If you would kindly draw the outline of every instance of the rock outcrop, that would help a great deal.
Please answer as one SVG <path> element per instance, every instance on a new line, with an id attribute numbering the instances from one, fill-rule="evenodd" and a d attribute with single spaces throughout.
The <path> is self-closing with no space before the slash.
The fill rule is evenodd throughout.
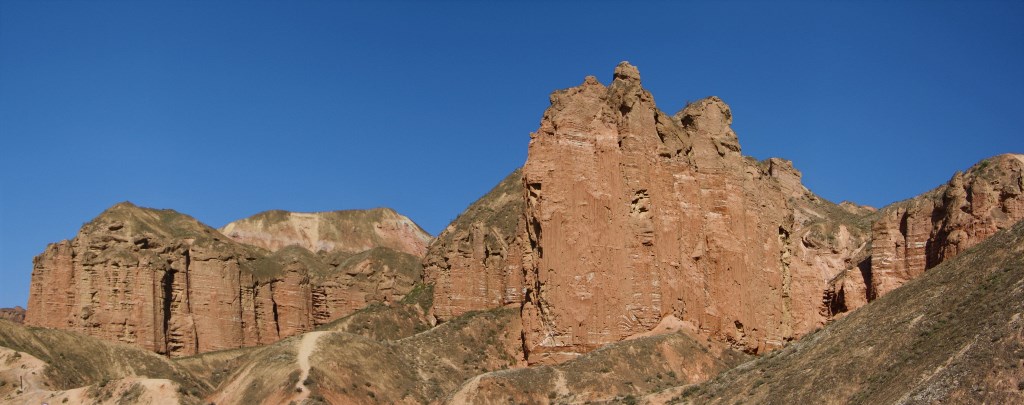
<path id="1" fill-rule="evenodd" d="M 1024 155 L 1006 154 L 981 161 L 963 173 L 956 173 L 948 183 L 918 197 L 891 205 L 882 210 L 880 219 L 872 226 L 871 288 L 876 296 L 885 294 L 942 262 L 989 237 L 998 231 L 1009 227 L 1024 218 Z"/>
<path id="2" fill-rule="evenodd" d="M 582 85 L 553 93 L 539 129 L 531 135 L 528 158 L 520 176 L 514 173 L 468 209 L 431 246 L 424 262 L 426 281 L 435 283 L 435 314 L 441 321 L 469 311 L 520 304 L 525 344 L 531 362 L 557 362 L 649 330 L 671 315 L 699 335 L 754 354 L 775 348 L 861 306 L 1024 217 L 1024 156 L 1005 155 L 989 159 L 923 196 L 879 210 L 847 202 L 837 205 L 819 198 L 801 184 L 801 174 L 789 161 L 773 158 L 758 162 L 741 154 L 729 106 L 715 96 L 693 102 L 671 117 L 657 108 L 652 95 L 641 86 L 638 70 L 626 62 L 617 67 L 608 87 L 588 76 Z"/>
<path id="3" fill-rule="evenodd" d="M 23 323 L 25 316 L 25 309 L 19 306 L 12 308 L 0 308 L 0 319 L 8 320 L 9 321 L 20 324 Z"/>
<path id="4" fill-rule="evenodd" d="M 929 404 L 939 403 L 974 404 L 988 403 L 999 404 L 1024 403 L 1024 318 L 1021 313 L 1024 291 L 1024 222 L 1019 222 L 928 271 L 869 305 L 781 350 L 732 370 L 698 386 L 679 387 L 670 402 L 700 404 L 771 403 L 889 404 L 896 403 Z"/>
<path id="5" fill-rule="evenodd" d="M 321 257 L 296 246 L 272 252 L 234 241 L 190 217 L 170 210 L 152 210 L 121 202 L 84 226 L 74 239 L 53 244 L 35 258 L 26 324 L 71 330 L 108 340 L 132 344 L 166 355 L 181 356 L 223 349 L 265 344 L 306 331 L 371 303 L 393 300 L 407 293 L 421 274 L 416 257 L 386 248 L 378 248 L 348 257 L 341 253 Z"/>
<path id="6" fill-rule="evenodd" d="M 310 213 L 302 213 L 277 210 L 268 211 L 227 224 L 220 231 L 235 241 L 275 251 L 294 244 L 313 252 L 330 252 L 358 253 L 377 247 L 385 247 L 422 258 L 432 237 L 411 220 L 389 208 L 378 208 L 368 210 L 352 210 Z"/>
<path id="7" fill-rule="evenodd" d="M 434 295 L 440 319 L 468 311 L 519 302 L 525 330 L 524 342 L 532 362 L 560 361 L 609 343 L 647 332 L 671 315 L 696 333 L 752 353 L 769 349 L 823 324 L 833 314 L 823 296 L 833 280 L 864 258 L 869 227 L 857 216 L 813 195 L 800 182 L 800 174 L 789 161 L 774 159 L 758 162 L 741 154 L 728 105 L 716 97 L 698 100 L 671 117 L 655 107 L 653 96 L 641 87 L 638 69 L 624 62 L 618 66 L 609 87 L 590 77 L 577 87 L 553 93 L 539 130 L 531 135 L 529 156 L 520 179 L 509 178 L 467 211 L 488 213 L 453 223 L 429 250 L 425 275 L 437 284 Z M 504 219 L 498 227 L 490 224 L 498 216 L 519 218 L 515 226 Z M 494 212 L 492 201 L 507 201 L 506 213 Z"/>
<path id="8" fill-rule="evenodd" d="M 539 130 L 532 134 L 524 174 L 527 200 L 525 220 L 529 250 L 523 260 L 526 285 L 523 313 L 527 347 L 531 355 L 577 354 L 651 329 L 669 314 L 687 323 L 700 334 L 755 353 L 773 348 L 821 325 L 825 319 L 821 297 L 828 280 L 854 265 L 853 259 L 865 246 L 864 234 L 821 210 L 825 204 L 834 211 L 841 209 L 814 196 L 801 185 L 799 172 L 787 161 L 773 158 L 761 163 L 743 156 L 735 133 L 731 130 L 732 112 L 717 96 L 698 100 L 671 117 L 658 109 L 651 94 L 641 87 L 638 70 L 625 62 L 616 67 L 613 81 L 608 87 L 589 76 L 581 86 L 554 93 Z"/>
<path id="9" fill-rule="evenodd" d="M 424 260 L 424 271 L 425 281 L 434 285 L 434 315 L 442 319 L 450 319 L 470 311 L 498 307 L 509 304 L 519 304 L 521 300 L 522 272 L 520 263 L 523 253 L 520 236 L 524 232 L 519 228 L 525 205 L 522 190 L 522 170 L 515 170 L 488 193 L 475 202 L 446 228 L 431 244 Z"/>

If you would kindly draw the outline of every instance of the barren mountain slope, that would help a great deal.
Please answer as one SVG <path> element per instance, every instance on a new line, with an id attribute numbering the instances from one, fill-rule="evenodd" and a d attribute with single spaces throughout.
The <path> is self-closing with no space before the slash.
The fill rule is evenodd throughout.
<path id="1" fill-rule="evenodd" d="M 483 372 L 517 366 L 521 357 L 521 329 L 514 310 L 494 310 L 467 314 L 427 331 L 396 341 L 378 341 L 346 332 L 318 331 L 286 339 L 262 349 L 261 353 L 242 365 L 207 399 L 219 404 L 286 403 L 304 396 L 314 401 L 334 403 L 425 403 L 438 400 L 456 389 L 463 381 Z"/>
<path id="2" fill-rule="evenodd" d="M 713 353 L 686 334 L 681 332 L 655 335 L 610 344 L 562 364 L 496 371 L 480 375 L 468 381 L 456 392 L 448 397 L 447 402 L 452 404 L 563 403 L 585 403 L 605 401 L 629 402 L 642 394 L 681 384 L 704 381 L 749 357 L 736 352 Z"/>
<path id="3" fill-rule="evenodd" d="M 50 329 L 27 327 L 0 320 L 0 403 L 62 403 L 66 398 L 69 403 L 196 403 L 214 387 L 203 380 L 192 376 L 190 372 L 167 358 L 139 348 L 123 344 L 107 342 L 76 333 Z"/>
<path id="4" fill-rule="evenodd" d="M 411 220 L 389 208 L 377 208 L 368 210 L 354 210 L 308 213 L 302 213 L 277 210 L 263 212 L 225 225 L 220 231 L 235 241 L 274 251 L 296 244 L 312 252 L 336 252 L 357 253 L 377 247 L 386 247 L 419 257 L 425 253 L 427 244 L 431 241 L 431 236 Z"/>

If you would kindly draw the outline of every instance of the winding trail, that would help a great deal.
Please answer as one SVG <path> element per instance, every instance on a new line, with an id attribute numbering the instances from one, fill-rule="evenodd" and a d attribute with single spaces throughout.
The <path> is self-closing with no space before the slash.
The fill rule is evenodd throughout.
<path id="1" fill-rule="evenodd" d="M 309 397 L 310 391 L 305 385 L 305 380 L 308 378 L 311 366 L 308 360 L 316 348 L 318 339 L 323 335 L 330 332 L 322 331 L 312 332 L 304 334 L 298 344 L 298 349 L 297 360 L 301 373 L 295 387 L 299 395 L 291 400 L 300 404 Z"/>

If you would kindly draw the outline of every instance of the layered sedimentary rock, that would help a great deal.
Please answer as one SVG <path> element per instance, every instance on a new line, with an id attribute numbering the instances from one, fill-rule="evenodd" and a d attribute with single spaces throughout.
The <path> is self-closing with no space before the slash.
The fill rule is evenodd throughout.
<path id="1" fill-rule="evenodd" d="M 522 190 L 522 171 L 517 169 L 503 180 L 487 194 L 474 203 L 446 228 L 431 244 L 424 260 L 424 275 L 427 282 L 434 284 L 434 315 L 442 319 L 449 319 L 472 310 L 478 310 L 519 303 L 521 299 L 522 271 L 519 263 L 524 254 L 519 238 L 523 231 L 519 228 L 525 205 Z"/>
<path id="2" fill-rule="evenodd" d="M 446 233 L 456 235 L 461 247 L 432 245 L 426 264 L 428 280 L 455 286 L 435 288 L 435 304 L 440 317 L 520 301 L 525 331 L 524 342 L 532 362 L 556 361 L 650 330 L 670 316 L 681 320 L 691 331 L 754 353 L 776 346 L 824 323 L 833 314 L 823 297 L 832 280 L 856 265 L 865 252 L 868 227 L 857 216 L 811 194 L 800 182 L 800 173 L 787 161 L 778 158 L 759 162 L 741 155 L 736 135 L 731 129 L 731 109 L 715 96 L 692 103 L 672 117 L 656 108 L 652 95 L 641 87 L 638 69 L 625 63 L 616 68 L 613 82 L 606 87 L 590 76 L 580 86 L 554 93 L 539 130 L 531 135 L 528 159 L 519 182 L 520 199 L 513 198 L 514 179 L 509 179 L 471 208 L 506 194 L 510 212 L 519 215 L 515 236 L 503 235 L 501 248 L 487 246 L 488 218 L 453 223 Z M 514 228 L 506 223 L 503 233 Z"/>
<path id="3" fill-rule="evenodd" d="M 824 322 L 820 298 L 828 280 L 852 265 L 852 256 L 865 245 L 860 233 L 818 211 L 827 203 L 816 198 L 800 184 L 800 175 L 789 162 L 775 158 L 761 163 L 742 156 L 736 134 L 731 130 L 732 110 L 716 96 L 699 100 L 671 117 L 658 109 L 651 94 L 641 87 L 638 69 L 625 63 L 619 65 L 608 87 L 589 76 L 581 86 L 554 93 L 537 132 L 532 134 L 523 178 L 527 190 L 526 227 L 530 250 L 523 260 L 527 291 L 523 310 L 526 344 L 532 355 L 578 353 L 651 329 L 669 314 L 681 319 L 700 333 L 753 352 L 775 347 Z M 815 241 L 815 232 L 837 237 Z"/>
<path id="4" fill-rule="evenodd" d="M 914 404 L 1001 404 L 1024 403 L 1024 344 L 1024 319 L 1021 315 L 1024 290 L 1024 223 L 1019 222 L 939 265 L 867 306 L 774 354 L 746 364 L 699 386 L 679 387 L 672 403 L 712 404 L 759 403 L 791 404 L 807 403 Z"/>
<path id="5" fill-rule="evenodd" d="M 422 277 L 422 268 L 419 257 L 383 247 L 378 247 L 349 256 L 333 255 L 324 260 L 326 266 L 319 267 L 320 271 L 311 273 L 312 288 L 313 320 L 315 325 L 321 325 L 350 314 L 373 303 L 391 304 L 397 302 L 407 295 Z"/>
<path id="6" fill-rule="evenodd" d="M 389 299 L 410 289 L 420 270 L 411 257 L 397 264 L 385 255 L 369 255 L 335 264 L 296 246 L 273 253 L 234 241 L 190 217 L 170 210 L 145 209 L 121 202 L 84 226 L 74 239 L 50 245 L 35 259 L 25 324 L 73 330 L 103 339 L 133 344 L 159 353 L 175 356 L 270 343 L 287 336 L 297 334 L 350 312 L 385 295 Z M 323 297 L 328 289 L 333 296 L 351 296 L 348 302 Z M 398 257 L 406 254 L 379 247 Z M 390 270 L 405 265 L 400 272 Z M 350 273 L 360 275 L 356 281 Z"/>
<path id="7" fill-rule="evenodd" d="M 871 287 L 876 295 L 884 294 L 1003 229 L 1008 228 L 1024 217 L 1024 155 L 1005 154 L 984 160 L 962 173 L 956 173 L 948 183 L 918 197 L 883 208 L 879 219 L 872 227 Z"/>
<path id="8" fill-rule="evenodd" d="M 423 256 L 432 237 L 411 220 L 389 208 L 377 208 L 369 210 L 352 210 L 310 213 L 287 212 L 278 210 L 268 211 L 227 224 L 220 231 L 235 241 L 275 251 L 294 244 L 313 252 L 334 252 L 357 253 L 377 247 L 385 247 L 416 256 Z"/>

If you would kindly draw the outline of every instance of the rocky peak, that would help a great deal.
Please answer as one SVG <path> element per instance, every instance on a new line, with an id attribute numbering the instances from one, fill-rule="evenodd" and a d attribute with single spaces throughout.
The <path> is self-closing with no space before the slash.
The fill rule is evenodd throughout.
<path id="1" fill-rule="evenodd" d="M 688 104 L 673 117 L 685 130 L 693 145 L 693 154 L 698 165 L 714 162 L 715 157 L 741 157 L 741 150 L 737 136 L 731 128 L 732 120 L 731 108 L 723 101 L 714 95 Z"/>
<path id="2" fill-rule="evenodd" d="M 876 294 L 880 296 L 985 239 L 1001 229 L 1005 229 L 1024 218 L 1024 154 L 1004 154 L 983 160 L 965 171 L 955 173 L 946 184 L 915 198 L 890 205 L 881 210 L 879 220 L 872 225 L 871 283 Z"/>
<path id="3" fill-rule="evenodd" d="M 831 278 L 851 265 L 851 255 L 863 243 L 854 236 L 801 245 L 811 223 L 819 233 L 842 228 L 814 210 L 792 205 L 790 198 L 808 195 L 791 163 L 778 158 L 763 165 L 742 157 L 729 106 L 716 96 L 693 102 L 673 117 L 658 109 L 650 92 L 642 88 L 637 68 L 623 62 L 615 69 L 612 84 L 604 88 L 589 78 L 580 86 L 556 92 L 529 147 L 529 156 L 523 171 L 526 201 L 519 238 L 523 259 L 505 262 L 523 267 L 523 312 L 526 346 L 532 362 L 553 361 L 650 330 L 668 319 L 678 319 L 704 336 L 751 351 L 770 349 L 824 322 L 820 309 L 822 292 Z"/>
<path id="4" fill-rule="evenodd" d="M 189 216 L 170 209 L 156 209 L 140 207 L 130 202 L 126 201 L 114 205 L 83 226 L 81 234 L 96 236 L 95 240 L 135 238 L 132 242 L 140 244 L 146 244 L 148 239 L 178 239 L 185 240 L 190 243 L 199 240 L 220 240 L 224 239 L 222 235 L 214 229 Z"/>
<path id="5" fill-rule="evenodd" d="M 854 215 L 867 215 L 877 211 L 877 209 L 871 206 L 865 205 L 861 205 L 851 201 L 842 201 L 837 205 L 842 209 Z"/>
<path id="6" fill-rule="evenodd" d="M 613 80 L 618 81 L 620 80 L 629 83 L 633 83 L 640 84 L 640 74 L 638 68 L 632 65 L 627 61 L 621 61 L 616 67 L 614 71 Z"/>
<path id="7" fill-rule="evenodd" d="M 771 177 L 777 180 L 785 193 L 793 198 L 803 198 L 811 194 L 809 190 L 801 183 L 802 173 L 794 167 L 792 161 L 779 158 L 769 158 L 767 161 L 768 173 Z"/>

